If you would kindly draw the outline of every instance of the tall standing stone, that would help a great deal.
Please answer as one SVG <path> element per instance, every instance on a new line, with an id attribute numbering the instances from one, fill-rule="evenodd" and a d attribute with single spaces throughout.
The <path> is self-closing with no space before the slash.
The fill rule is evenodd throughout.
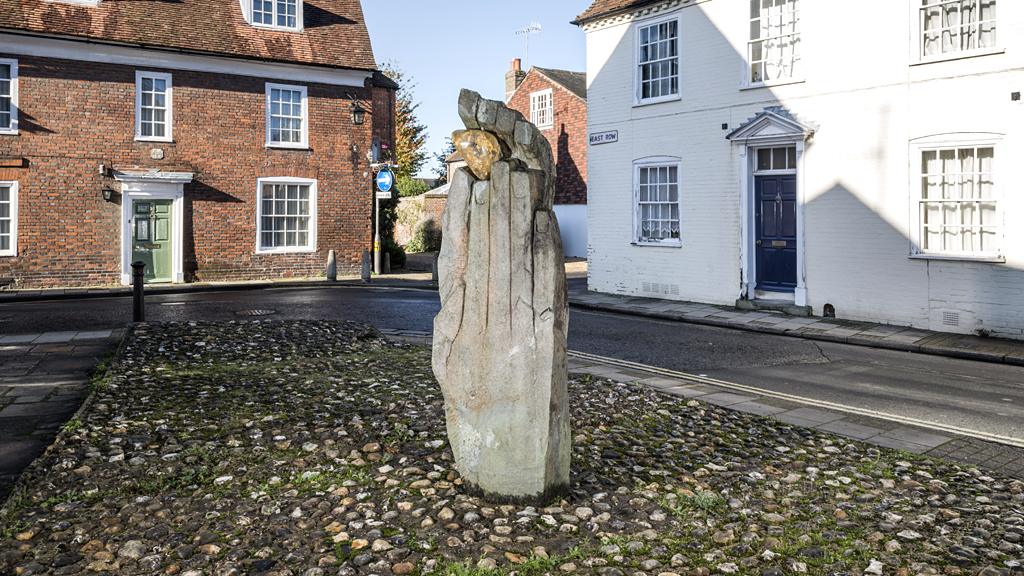
<path id="1" fill-rule="evenodd" d="M 567 398 L 566 344 L 568 321 L 566 283 L 560 234 L 553 208 L 555 173 L 550 146 L 537 128 L 500 102 L 485 100 L 476 93 L 463 89 L 459 99 L 459 113 L 468 130 L 454 133 L 453 140 L 469 165 L 455 172 L 442 222 L 443 242 L 438 262 L 441 310 L 434 322 L 433 369 L 444 393 L 447 431 L 462 480 L 489 498 L 507 501 L 541 501 L 568 488 L 571 442 Z"/>

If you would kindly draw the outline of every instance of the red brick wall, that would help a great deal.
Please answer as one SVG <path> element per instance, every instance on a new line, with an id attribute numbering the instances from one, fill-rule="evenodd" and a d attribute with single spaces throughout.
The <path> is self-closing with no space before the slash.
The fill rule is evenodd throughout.
<path id="1" fill-rule="evenodd" d="M 390 142 L 393 127 L 390 90 L 308 84 L 310 150 L 281 150 L 265 148 L 265 83 L 274 79 L 144 68 L 173 73 L 173 143 L 150 143 L 134 141 L 135 67 L 0 54 L 19 61 L 20 135 L 0 137 L 0 157 L 27 158 L 26 168 L 4 168 L 0 178 L 20 181 L 18 257 L 0 257 L 0 277 L 15 277 L 17 287 L 105 285 L 121 281 L 121 202 L 104 202 L 100 192 L 105 185 L 120 190 L 118 182 L 99 174 L 99 165 L 195 172 L 194 183 L 185 186 L 184 271 L 187 281 L 259 279 L 322 275 L 329 249 L 336 250 L 340 273 L 358 273 L 362 251 L 370 246 L 371 182 L 367 157 L 374 131 Z M 256 255 L 256 178 L 284 176 L 318 179 L 318 249 L 312 254 Z M 374 113 L 363 126 L 352 126 L 349 95 L 372 102 Z M 163 160 L 150 159 L 153 147 L 165 150 Z"/>
<path id="2" fill-rule="evenodd" d="M 531 70 L 509 103 L 509 107 L 518 110 L 529 120 L 530 116 L 530 94 L 541 90 L 552 89 L 554 103 L 554 124 L 552 128 L 541 130 L 549 142 L 556 160 L 556 204 L 587 204 L 587 109 L 586 102 L 534 70 Z"/>

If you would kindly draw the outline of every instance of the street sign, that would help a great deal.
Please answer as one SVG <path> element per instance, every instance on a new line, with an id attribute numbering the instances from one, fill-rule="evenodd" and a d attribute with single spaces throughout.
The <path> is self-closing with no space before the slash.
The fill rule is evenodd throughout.
<path id="1" fill-rule="evenodd" d="M 392 192 L 388 191 L 387 192 L 381 191 L 376 191 L 376 200 L 392 200 Z"/>
<path id="2" fill-rule="evenodd" d="M 589 134 L 589 139 L 590 145 L 596 145 L 614 143 L 618 141 L 618 133 L 617 129 L 612 131 L 608 131 Z"/>
<path id="3" fill-rule="evenodd" d="M 384 193 L 388 193 L 387 199 L 390 199 L 390 195 L 395 183 L 395 175 L 389 168 L 385 167 L 378 172 L 375 181 L 378 191 Z"/>

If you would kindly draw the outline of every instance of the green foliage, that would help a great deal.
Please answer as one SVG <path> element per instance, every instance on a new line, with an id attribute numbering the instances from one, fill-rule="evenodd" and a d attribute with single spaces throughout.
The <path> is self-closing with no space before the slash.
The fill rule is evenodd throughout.
<path id="1" fill-rule="evenodd" d="M 418 173 L 427 159 L 427 154 L 424 148 L 427 137 L 427 128 L 418 120 L 417 112 L 420 105 L 415 98 L 416 84 L 412 77 L 408 76 L 395 61 L 388 61 L 382 66 L 382 71 L 399 85 L 396 101 L 395 120 L 396 129 L 392 160 L 397 165 L 396 176 L 403 177 L 411 177 Z"/>
<path id="2" fill-rule="evenodd" d="M 418 224 L 413 237 L 406 246 L 407 252 L 414 253 L 435 252 L 440 250 L 442 237 L 441 231 L 433 219 L 428 219 Z"/>
<path id="3" fill-rule="evenodd" d="M 410 197 L 419 195 L 429 191 L 430 187 L 423 181 L 407 175 L 402 175 L 397 178 L 396 184 L 397 192 L 399 197 Z"/>
<path id="4" fill-rule="evenodd" d="M 435 161 L 434 174 L 438 180 L 438 186 L 446 184 L 448 180 L 447 165 L 446 159 L 455 152 L 455 147 L 450 137 L 445 139 L 445 146 L 440 153 L 434 153 L 434 160 Z"/>

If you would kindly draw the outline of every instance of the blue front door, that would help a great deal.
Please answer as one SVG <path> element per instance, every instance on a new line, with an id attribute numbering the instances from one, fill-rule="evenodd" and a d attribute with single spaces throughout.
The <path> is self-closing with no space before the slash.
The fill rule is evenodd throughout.
<path id="1" fill-rule="evenodd" d="M 797 236 L 796 213 L 796 175 L 766 175 L 755 177 L 755 209 L 756 231 L 755 244 L 757 289 L 771 291 L 793 292 L 797 284 Z"/>

